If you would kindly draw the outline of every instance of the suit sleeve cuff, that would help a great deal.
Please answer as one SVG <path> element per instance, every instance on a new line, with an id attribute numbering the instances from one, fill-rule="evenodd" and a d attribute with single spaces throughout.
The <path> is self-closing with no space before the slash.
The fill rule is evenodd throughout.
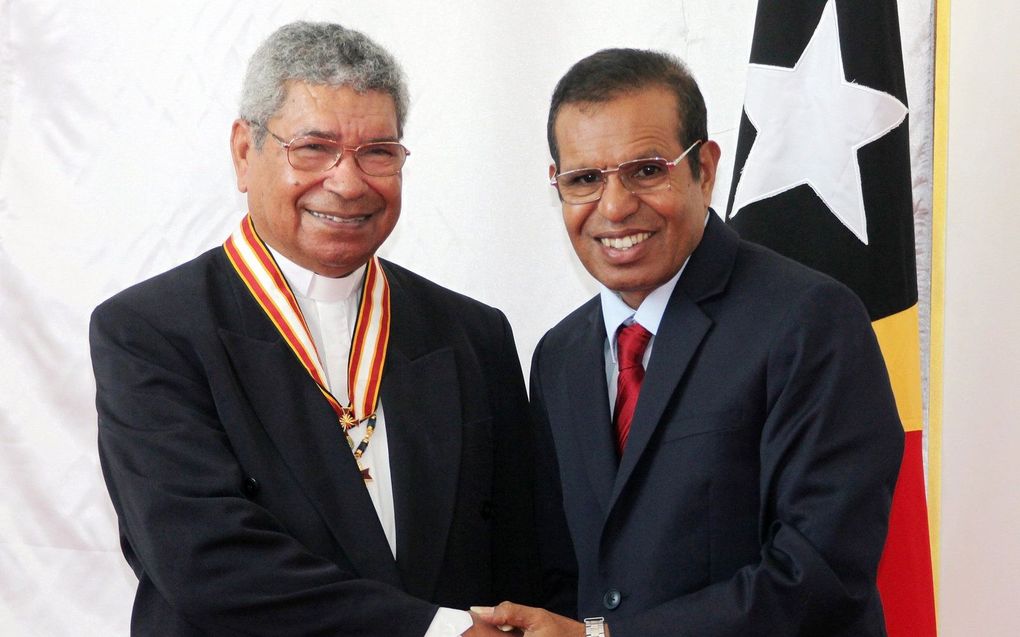
<path id="1" fill-rule="evenodd" d="M 473 621 L 470 614 L 466 611 L 440 607 L 433 619 L 424 637 L 459 637 L 465 632 L 472 627 Z"/>

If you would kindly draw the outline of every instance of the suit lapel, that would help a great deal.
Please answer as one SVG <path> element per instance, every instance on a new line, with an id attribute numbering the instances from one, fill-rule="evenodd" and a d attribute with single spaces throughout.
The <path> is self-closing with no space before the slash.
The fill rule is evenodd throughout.
<path id="1" fill-rule="evenodd" d="M 671 298 L 656 335 L 652 352 L 633 418 L 628 439 L 613 488 L 612 503 L 616 501 L 644 453 L 653 434 L 658 427 L 664 412 L 676 389 L 687 370 L 699 345 L 711 326 L 711 322 L 691 300 L 686 297 L 678 286 Z"/>
<path id="2" fill-rule="evenodd" d="M 568 412 L 572 416 L 565 421 L 571 424 L 581 455 L 581 463 L 585 468 L 594 493 L 604 512 L 608 512 L 618 461 L 609 406 L 606 378 L 604 350 L 606 335 L 601 306 L 596 297 L 591 303 L 592 307 L 586 318 L 585 327 L 576 331 L 573 338 L 564 349 L 565 364 L 562 369 L 563 376 L 559 386 L 568 388 Z M 583 383 L 580 379 L 593 379 L 593 384 Z"/>
<path id="3" fill-rule="evenodd" d="M 702 241 L 691 257 L 670 298 L 657 333 L 634 415 L 628 440 L 613 487 L 610 507 L 614 506 L 648 449 L 651 438 L 660 425 L 667 406 L 673 398 L 701 343 L 711 329 L 712 321 L 699 306 L 701 302 L 724 291 L 734 264 L 739 243 L 737 235 L 723 224 L 716 214 L 711 211 Z"/>
<path id="4" fill-rule="evenodd" d="M 422 321 L 421 310 L 410 296 L 404 279 L 390 275 L 393 320 L 381 394 L 385 417 L 393 490 L 397 537 L 397 565 L 407 592 L 428 600 L 434 592 L 444 557 L 443 553 L 453 516 L 462 446 L 462 411 L 454 349 L 439 345 L 445 340 L 434 336 L 440 328 Z"/>
<path id="5" fill-rule="evenodd" d="M 312 380 L 235 274 L 230 270 L 232 290 L 242 315 L 241 322 L 247 334 L 221 328 L 220 337 L 233 364 L 244 395 L 248 398 L 258 420 L 335 537 L 360 576 L 400 586 L 400 578 L 381 525 L 349 447 L 340 429 L 336 416 Z"/>

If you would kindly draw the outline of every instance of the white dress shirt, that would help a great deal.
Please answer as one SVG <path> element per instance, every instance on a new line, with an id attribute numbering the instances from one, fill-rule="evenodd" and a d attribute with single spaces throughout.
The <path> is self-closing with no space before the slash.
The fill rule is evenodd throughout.
<path id="1" fill-rule="evenodd" d="M 350 404 L 347 373 L 348 362 L 366 266 L 362 266 L 347 276 L 339 278 L 324 277 L 299 266 L 273 249 L 269 248 L 294 294 L 309 330 L 327 378 L 328 389 L 342 405 Z M 392 552 L 396 559 L 396 528 L 385 419 L 381 396 L 376 411 L 377 419 L 373 435 L 361 459 L 362 467 L 369 469 L 372 479 L 365 484 Z M 470 615 L 465 611 L 440 607 L 424 637 L 457 637 L 470 628 L 473 622 Z M 364 436 L 367 423 L 360 423 L 348 431 L 357 446 Z"/>

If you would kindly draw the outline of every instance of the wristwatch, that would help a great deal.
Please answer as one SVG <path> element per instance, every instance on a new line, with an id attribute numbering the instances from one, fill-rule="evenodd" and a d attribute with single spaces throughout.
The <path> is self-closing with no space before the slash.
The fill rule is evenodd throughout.
<path id="1" fill-rule="evenodd" d="M 604 617 L 584 618 L 585 632 L 585 637 L 605 637 L 605 621 Z"/>

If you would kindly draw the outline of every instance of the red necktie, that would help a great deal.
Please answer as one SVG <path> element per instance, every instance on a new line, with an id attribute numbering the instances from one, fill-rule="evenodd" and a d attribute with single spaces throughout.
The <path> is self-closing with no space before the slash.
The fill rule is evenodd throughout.
<path id="1" fill-rule="evenodd" d="M 652 334 L 636 322 L 620 329 L 617 334 L 617 354 L 619 371 L 616 401 L 614 411 L 614 422 L 616 431 L 618 452 L 622 455 L 627 439 L 645 371 L 642 365 L 643 356 Z"/>

